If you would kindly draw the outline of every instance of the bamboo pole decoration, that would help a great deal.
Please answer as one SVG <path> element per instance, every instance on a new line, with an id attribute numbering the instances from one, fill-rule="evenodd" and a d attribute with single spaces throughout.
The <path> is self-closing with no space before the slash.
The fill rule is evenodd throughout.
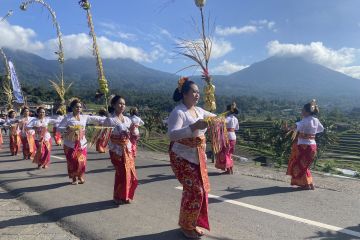
<path id="1" fill-rule="evenodd" d="M 12 102 L 13 98 L 13 94 L 11 86 L 11 84 L 10 69 L 7 57 L 2 48 L 0 48 L 0 54 L 2 59 L 3 59 L 5 71 L 2 88 L 3 88 L 5 97 L 6 98 L 7 108 L 9 109 L 13 108 Z M 7 13 L 0 21 L 1 22 L 5 21 L 5 20 L 13 14 L 13 11 L 11 10 L 10 9 Z"/>
<path id="2" fill-rule="evenodd" d="M 62 34 L 60 28 L 60 26 L 57 20 L 55 11 L 53 10 L 49 4 L 42 0 L 30 0 L 22 3 L 21 2 L 20 8 L 21 10 L 26 11 L 29 5 L 33 3 L 38 3 L 45 7 L 49 12 L 52 18 L 53 25 L 55 25 L 58 42 L 58 49 L 59 50 L 54 53 L 58 56 L 58 61 L 60 64 L 60 78 L 59 83 L 50 80 L 51 84 L 58 95 L 61 101 L 61 105 L 60 108 L 65 114 L 66 112 L 65 101 L 65 95 L 73 83 L 69 84 L 66 88 L 64 81 L 64 60 L 65 62 L 63 46 Z"/>
<path id="3" fill-rule="evenodd" d="M 9 109 L 13 108 L 12 102 L 13 98 L 13 94 L 11 86 L 10 68 L 9 66 L 7 57 L 4 52 L 2 48 L 0 48 L 0 54 L 3 60 L 5 68 L 5 73 L 3 81 L 3 85 L 2 87 L 4 91 L 5 96 L 7 105 L 7 109 Z"/>
<path id="4" fill-rule="evenodd" d="M 201 29 L 199 29 L 200 35 L 200 39 L 192 40 L 180 39 L 178 46 L 179 54 L 191 59 L 195 63 L 189 66 L 182 69 L 183 70 L 187 68 L 194 67 L 200 67 L 202 71 L 202 78 L 206 83 L 204 89 L 204 100 L 205 104 L 204 108 L 209 111 L 213 112 L 216 110 L 215 87 L 212 83 L 212 78 L 209 72 L 209 67 L 208 67 L 211 55 L 212 47 L 212 42 L 211 38 L 207 36 L 205 29 L 205 17 L 203 13 L 203 7 L 205 6 L 206 0 L 195 0 L 196 6 L 200 9 L 201 19 Z"/>
<path id="5" fill-rule="evenodd" d="M 212 83 L 212 78 L 209 73 L 209 69 L 208 66 L 210 58 L 211 52 L 211 45 L 207 44 L 208 40 L 208 37 L 206 36 L 205 27 L 205 19 L 203 11 L 203 7 L 205 6 L 206 2 L 206 0 L 195 0 L 195 5 L 199 8 L 201 16 L 201 25 L 202 37 L 205 65 L 205 69 L 203 69 L 203 73 L 202 77 L 206 82 L 206 84 L 204 88 L 204 95 L 205 109 L 212 112 L 216 111 L 215 87 Z"/>
<path id="6" fill-rule="evenodd" d="M 93 55 L 95 56 L 96 60 L 96 64 L 98 76 L 99 88 L 100 92 L 105 95 L 105 104 L 107 110 L 108 105 L 107 100 L 107 96 L 109 92 L 109 90 L 107 80 L 105 77 L 102 60 L 100 54 L 97 42 L 96 34 L 95 33 L 93 21 L 92 16 L 90 9 L 91 9 L 91 5 L 89 1 L 87 0 L 79 0 L 79 5 L 85 10 L 87 14 L 87 18 L 88 26 L 90 29 L 90 33 L 89 33 L 93 40 Z"/>

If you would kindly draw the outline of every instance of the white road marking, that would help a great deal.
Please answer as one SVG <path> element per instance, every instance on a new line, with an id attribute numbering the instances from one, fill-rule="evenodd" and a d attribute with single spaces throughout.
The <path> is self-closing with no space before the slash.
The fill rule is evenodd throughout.
<path id="1" fill-rule="evenodd" d="M 325 229 L 338 232 L 357 237 L 360 237 L 360 232 L 358 232 L 331 225 L 326 224 L 319 222 L 306 219 L 287 214 L 264 208 L 249 204 L 238 201 L 228 199 L 218 196 L 210 194 L 209 193 L 209 198 L 220 200 L 220 201 L 228 203 L 247 208 L 261 212 L 276 216 L 290 220 L 299 222 Z M 179 190 L 180 190 L 184 189 L 180 186 L 175 188 Z"/>
<path id="2" fill-rule="evenodd" d="M 51 155 L 51 157 L 63 160 L 67 159 L 62 157 L 57 156 Z"/>

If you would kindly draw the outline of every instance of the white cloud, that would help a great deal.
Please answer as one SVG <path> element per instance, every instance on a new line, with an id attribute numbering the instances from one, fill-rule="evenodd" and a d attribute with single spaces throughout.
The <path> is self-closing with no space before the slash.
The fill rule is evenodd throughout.
<path id="1" fill-rule="evenodd" d="M 224 39 L 213 39 L 212 46 L 211 58 L 216 59 L 224 56 L 230 52 L 234 49 L 231 43 L 231 42 L 223 40 Z"/>
<path id="2" fill-rule="evenodd" d="M 251 21 L 251 23 L 259 27 L 259 28 L 263 28 L 265 27 L 270 30 L 276 31 L 275 26 L 276 23 L 273 21 L 268 20 L 266 19 L 262 19 L 264 20 Z"/>
<path id="3" fill-rule="evenodd" d="M 276 32 L 277 30 L 275 27 L 276 22 L 264 19 L 262 20 L 250 21 L 251 25 L 242 26 L 242 27 L 233 26 L 229 27 L 225 27 L 217 26 L 215 30 L 216 35 L 225 36 L 233 35 L 248 34 L 255 33 L 262 29 L 266 28 L 267 29 Z"/>
<path id="4" fill-rule="evenodd" d="M 305 44 L 284 44 L 277 41 L 270 41 L 267 46 L 269 55 L 288 56 L 299 56 L 304 58 L 310 61 L 323 65 L 333 69 L 337 69 L 340 67 L 346 66 L 353 63 L 355 59 L 358 50 L 353 48 L 343 48 L 336 50 L 331 49 L 324 46 L 322 42 L 313 42 L 307 45 Z"/>
<path id="5" fill-rule="evenodd" d="M 10 48 L 16 50 L 21 50 L 33 53 L 49 59 L 56 59 L 54 52 L 58 50 L 58 39 L 56 38 L 43 42 L 36 40 L 36 32 L 31 29 L 9 24 L 7 21 L 0 23 L 0 47 Z M 152 50 L 148 53 L 141 48 L 130 46 L 120 41 L 113 41 L 103 36 L 97 37 L 100 53 L 103 58 L 129 58 L 139 62 L 151 62 L 165 55 L 165 49 L 159 44 L 152 44 Z M 92 57 L 92 40 L 88 34 L 80 33 L 79 34 L 63 35 L 63 42 L 65 59 L 83 57 Z M 112 28 L 109 24 L 107 28 Z"/>
<path id="6" fill-rule="evenodd" d="M 137 35 L 132 33 L 129 33 L 121 31 L 119 26 L 117 24 L 105 22 L 101 22 L 100 25 L 104 30 L 102 30 L 102 33 L 107 36 L 113 37 L 121 39 L 134 41 L 137 40 Z"/>
<path id="7" fill-rule="evenodd" d="M 354 65 L 356 60 L 360 57 L 360 49 L 350 48 L 345 47 L 335 50 L 327 47 L 321 42 L 312 42 L 309 44 L 284 44 L 277 41 L 272 41 L 267 44 L 268 52 L 269 56 L 297 56 L 302 57 L 307 60 L 327 67 L 333 70 L 341 72 L 349 76 L 360 79 L 360 66 Z"/>
<path id="8" fill-rule="evenodd" d="M 44 48 L 44 44 L 39 41 L 34 40 L 36 36 L 36 32 L 31 29 L 15 25 L 11 25 L 5 21 L 0 23 L 0 47 L 4 47 L 6 48 L 23 50 L 31 52 L 36 52 L 40 51 Z"/>
<path id="9" fill-rule="evenodd" d="M 248 65 L 241 65 L 236 63 L 232 63 L 226 60 L 225 60 L 217 66 L 212 69 L 212 72 L 215 74 L 230 74 L 241 70 L 248 67 Z"/>
<path id="10" fill-rule="evenodd" d="M 97 38 L 100 53 L 103 58 L 108 58 L 112 59 L 121 58 L 129 58 L 139 62 L 150 62 L 156 58 L 148 54 L 140 48 L 132 47 L 118 41 L 113 41 L 103 36 Z M 92 40 L 87 34 L 83 33 L 78 34 L 74 34 L 68 35 L 63 36 L 63 41 L 65 58 L 66 58 L 92 57 Z M 48 49 L 56 49 L 57 45 L 57 39 L 52 39 L 46 42 L 47 52 L 54 52 Z"/>
<path id="11" fill-rule="evenodd" d="M 248 26 L 238 27 L 233 26 L 231 27 L 225 27 L 217 26 L 215 30 L 216 34 L 222 36 L 226 36 L 230 35 L 241 34 L 254 33 L 258 31 L 257 27 L 256 26 L 246 25 Z"/>
<path id="12" fill-rule="evenodd" d="M 167 30 L 162 28 L 160 28 L 160 33 L 165 36 L 171 39 L 173 39 L 173 37 L 171 33 Z"/>
<path id="13" fill-rule="evenodd" d="M 360 66 L 351 66 L 347 67 L 342 67 L 338 69 L 338 71 L 343 73 L 354 78 L 360 79 Z"/>

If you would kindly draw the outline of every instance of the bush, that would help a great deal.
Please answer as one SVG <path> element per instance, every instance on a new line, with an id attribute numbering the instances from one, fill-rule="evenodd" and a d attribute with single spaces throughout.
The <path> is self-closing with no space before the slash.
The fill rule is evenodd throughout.
<path id="1" fill-rule="evenodd" d="M 322 169 L 322 171 L 329 173 L 330 172 L 334 171 L 335 167 L 335 162 L 334 160 L 330 160 L 326 162 L 325 163 L 325 164 Z"/>

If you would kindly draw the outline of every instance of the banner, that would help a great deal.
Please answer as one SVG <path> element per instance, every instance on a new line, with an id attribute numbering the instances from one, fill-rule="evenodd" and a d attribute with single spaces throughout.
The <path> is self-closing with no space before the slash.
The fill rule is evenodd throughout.
<path id="1" fill-rule="evenodd" d="M 24 99 L 22 93 L 20 84 L 18 80 L 14 66 L 12 62 L 10 60 L 9 62 L 10 74 L 13 90 L 13 94 L 17 103 L 24 103 Z"/>

